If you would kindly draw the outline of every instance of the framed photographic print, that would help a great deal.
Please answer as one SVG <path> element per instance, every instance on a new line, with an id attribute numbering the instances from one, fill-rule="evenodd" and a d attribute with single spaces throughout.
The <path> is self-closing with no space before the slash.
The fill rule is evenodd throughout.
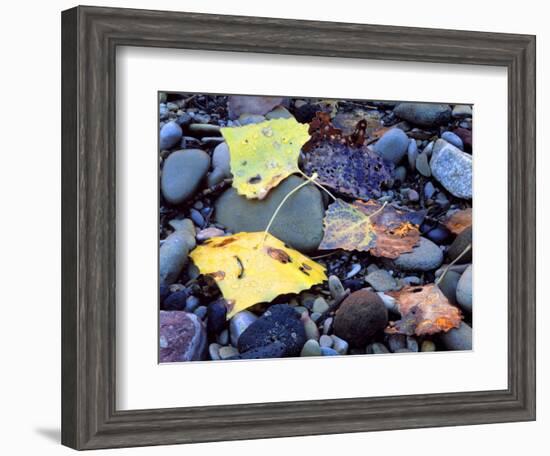
<path id="1" fill-rule="evenodd" d="M 90 7 L 78 7 L 62 13 L 63 135 L 62 442 L 76 450 L 531 420 L 535 418 L 535 44 L 534 36 Z"/>

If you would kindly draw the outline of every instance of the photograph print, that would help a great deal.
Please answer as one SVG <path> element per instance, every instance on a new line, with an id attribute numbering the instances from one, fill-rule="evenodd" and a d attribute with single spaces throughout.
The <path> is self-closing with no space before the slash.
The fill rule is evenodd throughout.
<path id="1" fill-rule="evenodd" d="M 159 301 L 159 362 L 218 362 L 277 358 L 388 355 L 425 356 L 425 352 L 471 350 L 473 325 L 472 264 L 472 173 L 473 159 L 472 132 L 473 106 L 444 102 L 392 101 L 173 92 L 158 92 L 159 233 Z"/>

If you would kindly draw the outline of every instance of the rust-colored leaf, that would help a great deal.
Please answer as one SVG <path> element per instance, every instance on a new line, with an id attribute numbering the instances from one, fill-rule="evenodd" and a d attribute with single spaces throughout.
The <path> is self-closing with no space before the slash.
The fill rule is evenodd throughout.
<path id="1" fill-rule="evenodd" d="M 398 308 L 401 314 L 401 320 L 395 322 L 393 326 L 386 331 L 389 333 L 398 333 L 410 335 L 416 334 L 418 336 L 434 334 L 440 332 L 446 332 L 453 328 L 458 328 L 462 319 L 462 314 L 458 308 L 450 304 L 446 297 L 436 284 L 431 283 L 423 286 L 411 286 L 395 292 L 387 292 L 396 299 Z"/>
<path id="2" fill-rule="evenodd" d="M 446 220 L 444 224 L 448 230 L 457 235 L 461 233 L 465 229 L 472 226 L 472 208 L 468 208 L 463 210 L 458 210 L 452 213 Z"/>

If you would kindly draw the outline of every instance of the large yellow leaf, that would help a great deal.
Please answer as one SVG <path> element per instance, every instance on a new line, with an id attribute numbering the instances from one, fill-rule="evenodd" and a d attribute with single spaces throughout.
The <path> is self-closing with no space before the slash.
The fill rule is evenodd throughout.
<path id="1" fill-rule="evenodd" d="M 324 267 L 298 252 L 288 247 L 281 241 L 270 234 L 264 239 L 264 232 L 242 232 L 229 236 L 212 238 L 193 250 L 190 255 L 202 274 L 208 274 L 215 280 L 227 302 L 228 310 L 227 315 L 228 319 L 238 312 L 260 302 L 269 302 L 281 294 L 297 293 L 327 279 Z"/>
<path id="2" fill-rule="evenodd" d="M 238 127 L 221 128 L 221 132 L 228 145 L 230 153 L 230 165 L 233 176 L 233 185 L 238 193 L 251 199 L 255 198 L 260 199 L 265 198 L 271 188 L 275 187 L 283 180 L 291 174 L 298 172 L 298 157 L 302 146 L 309 138 L 308 125 L 299 123 L 293 118 L 275 119 L 259 123 Z"/>

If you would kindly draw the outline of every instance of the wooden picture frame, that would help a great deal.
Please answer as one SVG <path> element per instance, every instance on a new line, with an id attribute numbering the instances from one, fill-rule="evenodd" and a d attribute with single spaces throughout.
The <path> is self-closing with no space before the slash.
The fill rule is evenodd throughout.
<path id="1" fill-rule="evenodd" d="M 62 443 L 76 449 L 87 449 L 291 436 L 535 420 L 535 406 L 535 45 L 535 36 L 320 22 L 77 6 L 62 13 Z M 364 398 L 143 410 L 118 411 L 115 406 L 115 230 L 115 51 L 118 46 L 133 46 L 228 51 L 499 66 L 508 68 L 509 101 L 508 166 L 508 246 L 510 258 L 508 269 L 508 388 L 504 390 Z"/>

